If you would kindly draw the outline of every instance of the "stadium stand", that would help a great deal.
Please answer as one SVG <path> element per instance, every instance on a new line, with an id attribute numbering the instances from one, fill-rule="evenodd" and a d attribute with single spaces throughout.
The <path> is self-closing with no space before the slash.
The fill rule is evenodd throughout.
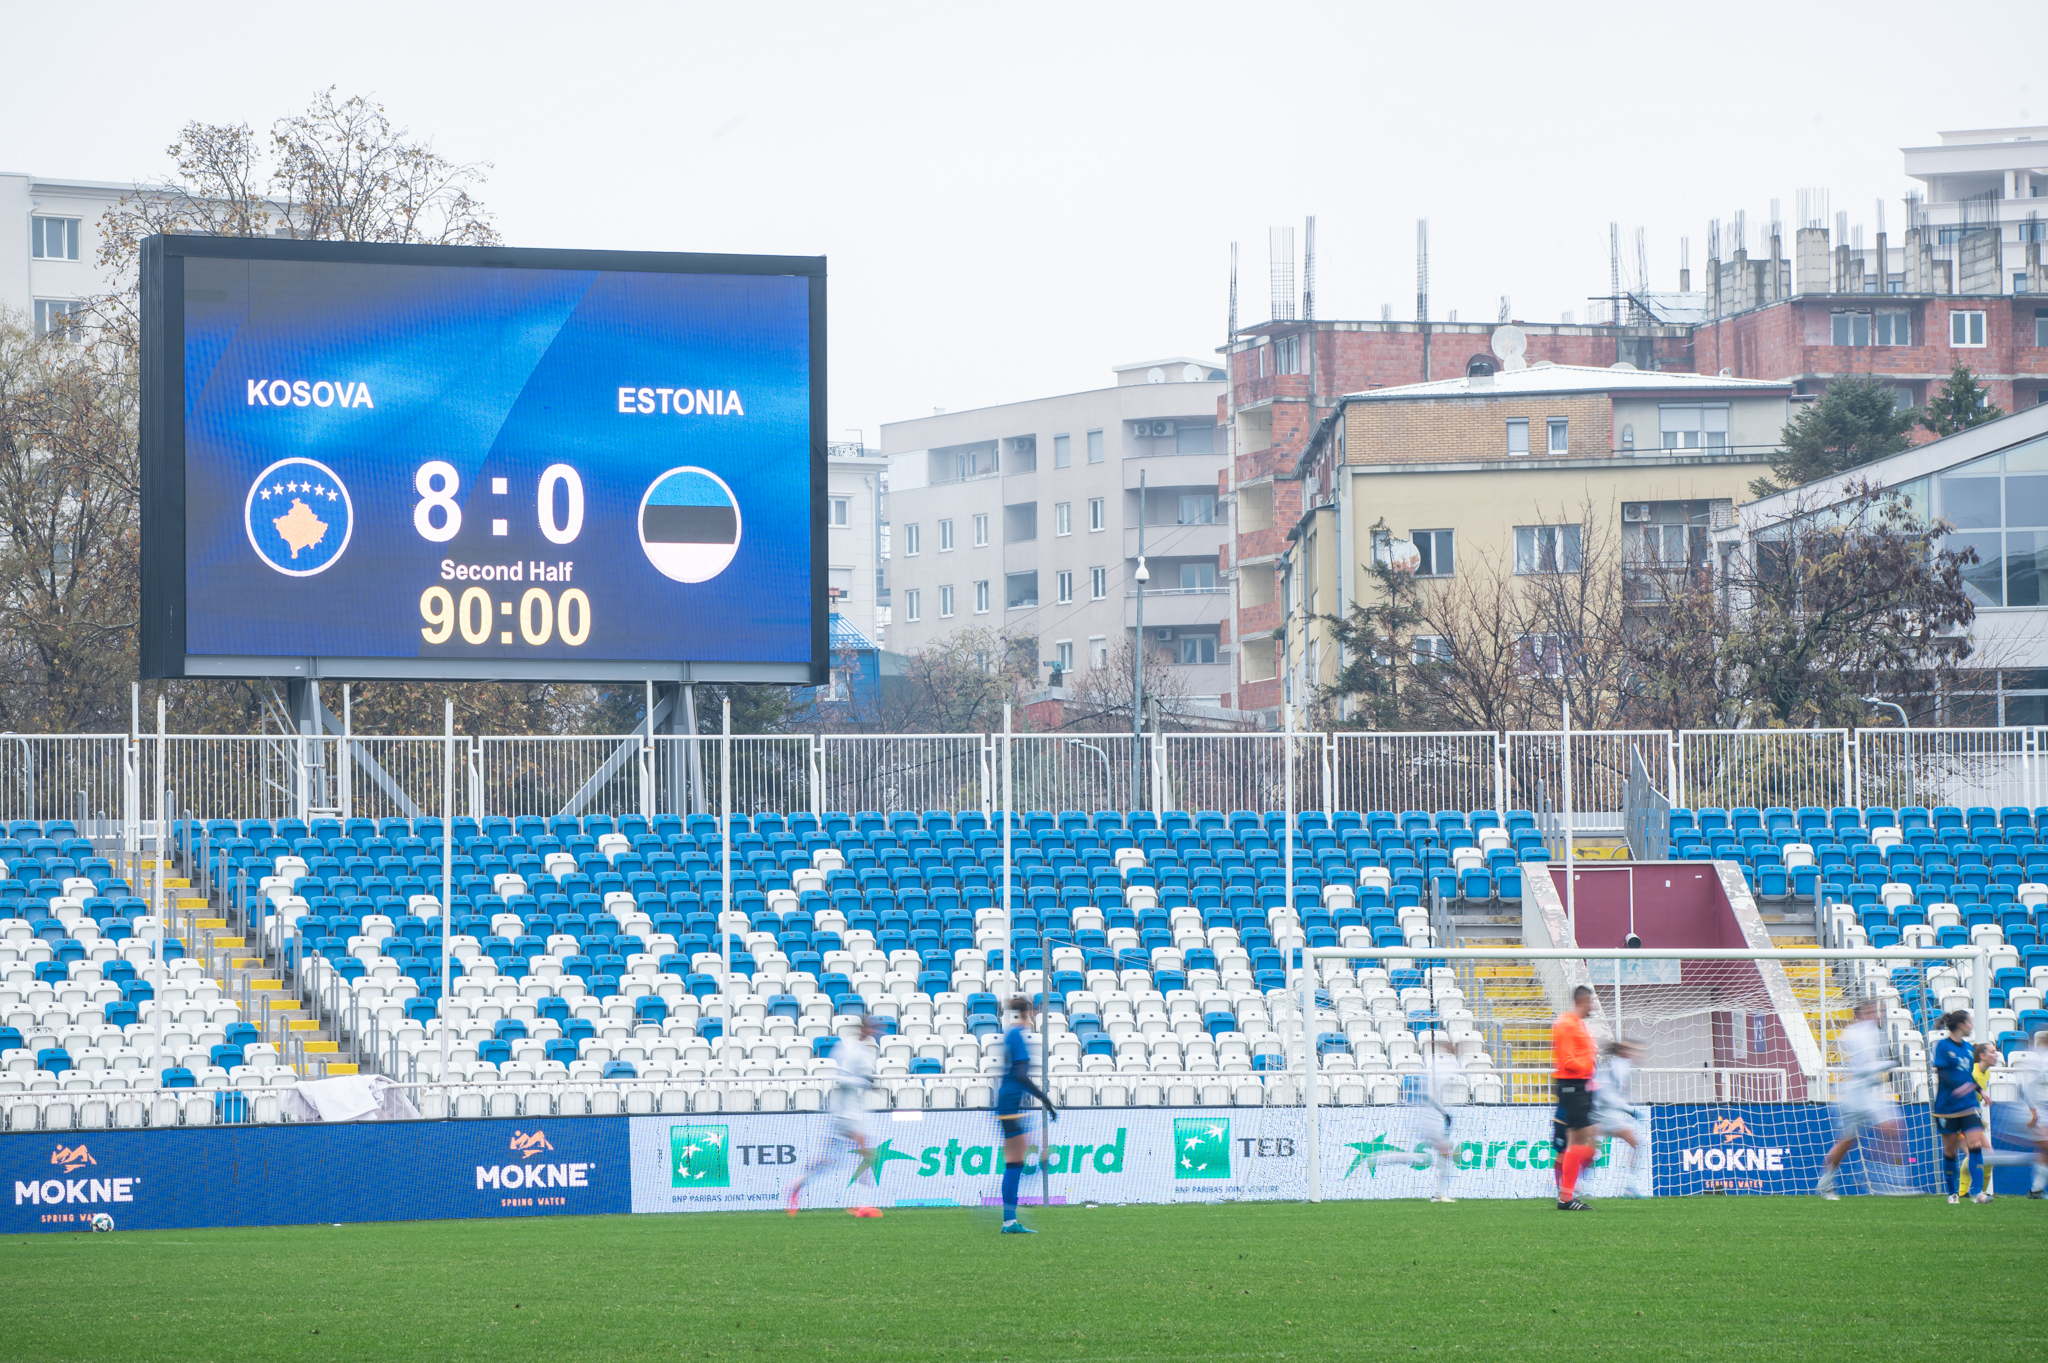
<path id="1" fill-rule="evenodd" d="M 439 821 L 254 819 L 179 826 L 176 869 L 215 886 L 247 886 L 250 922 L 227 924 L 196 960 L 171 937 L 162 991 L 154 986 L 152 908 L 68 822 L 10 824 L 0 855 L 0 1114 L 14 1130 L 276 1120 L 281 1091 L 345 1052 L 421 1091 L 428 1116 L 815 1110 L 823 1099 L 832 1041 L 866 1014 L 881 1032 L 877 1107 L 986 1107 L 1007 996 L 1026 988 L 1048 1000 L 1047 1064 L 1064 1105 L 1255 1105 L 1299 1102 L 1283 1036 L 1298 1035 L 1300 947 L 1357 947 L 1358 956 L 1321 961 L 1314 1034 L 1330 1097 L 1340 1104 L 1395 1101 L 1429 1039 L 1447 1037 L 1461 1058 L 1466 1102 L 1508 1097 L 1505 1072 L 1548 1066 L 1540 984 L 1525 968 L 1375 958 L 1374 948 L 1455 945 L 1454 909 L 1517 905 L 1525 873 L 1550 857 L 1530 811 L 1305 812 L 1296 818 L 1292 899 L 1286 890 L 1284 818 L 1245 811 L 1019 813 L 1012 828 L 1010 934 L 1004 935 L 1001 816 L 937 811 L 733 816 L 729 907 L 717 820 L 706 816 L 455 819 L 454 896 L 443 932 Z M 1830 945 L 1979 942 L 1994 949 L 1993 1015 L 1980 1033 L 2009 1050 L 2047 1021 L 2047 806 L 2042 809 L 1673 809 L 1673 857 L 1739 863 L 1759 900 L 1813 902 Z M 1939 1010 L 1968 1003 L 1955 971 L 1901 969 L 1868 975 L 1896 1003 L 1901 1043 L 1920 1047 Z"/>

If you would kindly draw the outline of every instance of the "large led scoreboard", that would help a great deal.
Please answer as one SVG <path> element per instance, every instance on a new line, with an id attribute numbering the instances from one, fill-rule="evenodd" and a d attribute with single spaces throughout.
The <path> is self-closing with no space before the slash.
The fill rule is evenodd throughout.
<path id="1" fill-rule="evenodd" d="M 824 259 L 534 250 L 156 236 L 143 250 L 143 670 L 149 676 L 358 677 L 822 682 L 827 668 L 824 533 Z"/>

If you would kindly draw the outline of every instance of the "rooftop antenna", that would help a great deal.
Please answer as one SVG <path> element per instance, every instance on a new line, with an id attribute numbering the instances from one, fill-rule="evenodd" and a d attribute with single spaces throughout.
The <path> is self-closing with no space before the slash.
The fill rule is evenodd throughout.
<path id="1" fill-rule="evenodd" d="M 1273 321 L 1293 320 L 1295 314 L 1294 277 L 1294 234 L 1293 227 L 1269 228 L 1270 292 L 1270 314 Z"/>
<path id="2" fill-rule="evenodd" d="M 1497 320 L 1501 323 L 1508 323 L 1511 319 L 1510 295 L 1501 295 Z"/>
<path id="3" fill-rule="evenodd" d="M 1234 342 L 1238 329 L 1238 242 L 1231 242 L 1230 250 L 1228 322 L 1230 339 Z"/>
<path id="4" fill-rule="evenodd" d="M 1621 295 L 1618 222 L 1610 221 L 1610 270 L 1609 319 L 1610 324 L 1618 324 L 1620 319 L 1619 310 L 1619 299 Z"/>
<path id="5" fill-rule="evenodd" d="M 1315 218 L 1311 215 L 1306 218 L 1305 227 L 1301 301 L 1301 314 L 1304 319 L 1311 321 L 1314 317 L 1315 253 Z"/>
<path id="6" fill-rule="evenodd" d="M 1648 292 L 1649 282 L 1647 263 L 1646 229 L 1639 225 L 1636 232 L 1636 284 L 1638 295 Z M 1638 314 L 1637 320 L 1647 322 L 1647 316 L 1642 314 L 1640 302 L 1632 309 Z"/>
<path id="7" fill-rule="evenodd" d="M 1417 220 L 1416 289 L 1416 321 L 1425 322 L 1429 319 L 1428 304 L 1429 279 L 1428 273 L 1427 218 L 1421 218 Z"/>
<path id="8" fill-rule="evenodd" d="M 1380 319 L 1383 322 L 1389 322 L 1393 320 L 1393 305 L 1390 303 L 1382 303 Z"/>

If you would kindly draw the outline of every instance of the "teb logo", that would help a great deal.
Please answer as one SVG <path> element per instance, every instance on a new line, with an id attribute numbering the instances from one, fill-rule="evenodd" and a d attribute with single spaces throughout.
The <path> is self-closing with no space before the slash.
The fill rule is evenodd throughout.
<path id="1" fill-rule="evenodd" d="M 729 1147 L 729 1129 L 727 1125 L 671 1126 L 671 1183 L 673 1188 L 730 1188 Z"/>
<path id="2" fill-rule="evenodd" d="M 1230 1178 L 1230 1124 L 1228 1119 L 1198 1119 L 1176 1118 L 1174 1124 L 1175 1179 L 1221 1180 Z"/>
<path id="3" fill-rule="evenodd" d="M 331 468 L 310 458 L 292 457 L 273 463 L 254 479 L 245 498 L 245 532 L 252 547 L 265 564 L 282 575 L 308 578 L 328 569 L 342 556 L 353 533 L 353 507 L 348 490 Z"/>
<path id="4" fill-rule="evenodd" d="M 87 1165 L 96 1165 L 97 1161 L 89 1154 L 87 1147 L 83 1143 L 73 1148 L 58 1144 L 50 1159 L 51 1164 L 61 1166 L 66 1173 L 74 1172 L 78 1169 Z"/>
<path id="5" fill-rule="evenodd" d="M 524 1133 L 514 1130 L 508 1148 L 527 1160 L 542 1152 L 552 1153 L 553 1148 L 542 1131 L 538 1130 L 531 1133 Z"/>
<path id="6" fill-rule="evenodd" d="M 1717 1118 L 1713 1123 L 1712 1134 L 1727 1144 L 1742 1140 L 1755 1140 L 1755 1135 L 1744 1118 L 1738 1116 L 1734 1117 Z"/>

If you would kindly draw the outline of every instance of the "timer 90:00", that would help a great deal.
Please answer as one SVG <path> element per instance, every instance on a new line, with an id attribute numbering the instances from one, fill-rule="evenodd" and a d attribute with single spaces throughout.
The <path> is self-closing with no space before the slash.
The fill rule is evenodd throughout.
<path id="1" fill-rule="evenodd" d="M 458 630 L 466 643 L 479 646 L 490 642 L 496 617 L 515 614 L 512 602 L 497 602 L 481 587 L 467 588 L 458 601 L 447 588 L 436 585 L 427 589 L 420 598 L 420 610 L 426 625 L 419 631 L 429 644 L 446 644 Z M 573 647 L 586 643 L 592 623 L 588 597 L 580 588 L 570 588 L 553 599 L 541 588 L 530 588 L 519 601 L 516 614 L 519 637 L 528 645 L 545 645 L 558 633 L 562 642 Z M 512 643 L 512 631 L 500 631 L 500 644 Z"/>

